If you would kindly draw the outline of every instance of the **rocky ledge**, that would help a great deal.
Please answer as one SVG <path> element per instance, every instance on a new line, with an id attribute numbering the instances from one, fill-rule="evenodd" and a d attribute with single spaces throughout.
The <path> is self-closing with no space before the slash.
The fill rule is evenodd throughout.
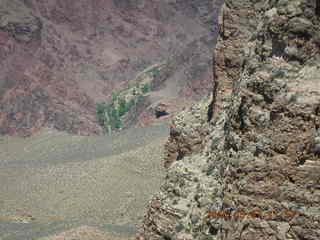
<path id="1" fill-rule="evenodd" d="M 151 202 L 141 230 L 141 239 L 222 239 L 226 240 L 281 239 L 320 240 L 320 139 L 320 50 L 320 22 L 319 0 L 284 0 L 276 1 L 226 0 L 220 12 L 220 34 L 215 53 L 213 92 L 211 100 L 205 100 L 189 110 L 183 112 L 173 121 L 170 138 L 167 144 L 168 156 L 166 162 L 168 173 L 160 193 L 155 196 Z"/>

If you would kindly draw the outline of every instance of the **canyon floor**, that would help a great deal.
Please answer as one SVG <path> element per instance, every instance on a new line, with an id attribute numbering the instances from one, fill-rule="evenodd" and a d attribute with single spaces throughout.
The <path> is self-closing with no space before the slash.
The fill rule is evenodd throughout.
<path id="1" fill-rule="evenodd" d="M 71 135 L 48 129 L 43 130 L 39 135 L 30 138 L 8 137 L 0 137 L 0 236 L 0 240 L 37 239 L 113 239 L 133 237 L 136 232 L 136 225 L 142 218 L 149 199 L 159 188 L 165 172 L 162 167 L 162 147 L 168 136 L 168 128 L 166 124 L 145 128 L 138 128 L 127 130 L 111 136 L 94 136 L 88 137 Z"/>

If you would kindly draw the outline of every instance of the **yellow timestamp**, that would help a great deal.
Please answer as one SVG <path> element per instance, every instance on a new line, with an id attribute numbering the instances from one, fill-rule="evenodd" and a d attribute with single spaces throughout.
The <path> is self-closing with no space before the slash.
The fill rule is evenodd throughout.
<path id="1" fill-rule="evenodd" d="M 239 210 L 233 211 L 231 212 L 227 210 L 219 210 L 209 211 L 207 214 L 207 218 L 214 218 L 235 219 L 254 218 L 257 219 L 270 220 L 276 218 L 281 218 L 290 220 L 291 219 L 296 216 L 301 214 L 299 211 L 286 209 L 281 211 L 275 210 L 264 210 L 256 209 L 251 211 Z"/>

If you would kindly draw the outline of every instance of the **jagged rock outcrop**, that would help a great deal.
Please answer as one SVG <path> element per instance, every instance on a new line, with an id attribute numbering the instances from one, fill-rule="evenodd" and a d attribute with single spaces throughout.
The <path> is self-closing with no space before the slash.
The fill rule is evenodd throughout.
<path id="1" fill-rule="evenodd" d="M 205 106 L 209 106 L 209 111 L 202 115 L 211 121 L 200 130 L 207 133 L 201 137 L 202 151 L 189 152 L 177 161 L 172 162 L 160 193 L 152 200 L 144 221 L 141 235 L 146 239 L 218 239 L 229 240 L 278 239 L 311 240 L 320 239 L 320 169 L 319 146 L 320 112 L 320 67 L 319 63 L 320 55 L 319 33 L 320 27 L 319 2 L 315 0 L 274 1 L 226 0 L 220 14 L 220 35 L 215 53 L 215 67 L 214 92 L 212 98 Z M 191 138 L 175 138 L 171 136 L 170 140 L 179 150 L 179 145 L 192 142 Z M 182 128 L 179 132 L 188 132 L 193 126 L 191 122 L 184 122 Z M 190 114 L 187 110 L 181 115 L 186 116 Z M 174 127 L 170 132 L 176 132 Z M 169 149 L 174 148 L 172 144 Z"/>
<path id="2" fill-rule="evenodd" d="M 167 143 L 166 142 L 164 163 L 165 167 L 169 167 L 175 160 L 180 160 L 186 156 L 194 153 L 199 152 L 203 149 L 203 142 L 204 138 L 208 133 L 208 123 L 207 118 L 208 106 L 207 101 L 203 101 L 183 111 L 175 117 L 172 121 L 170 131 L 170 136 Z"/>

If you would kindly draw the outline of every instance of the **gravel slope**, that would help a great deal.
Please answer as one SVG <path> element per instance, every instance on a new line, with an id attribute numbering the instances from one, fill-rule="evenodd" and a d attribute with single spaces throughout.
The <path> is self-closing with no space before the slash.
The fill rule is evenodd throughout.
<path id="1" fill-rule="evenodd" d="M 95 137 L 87 137 L 73 136 L 47 130 L 40 135 L 28 139 L 14 138 L 0 138 L 0 240 L 23 239 L 35 239 L 85 225 L 94 227 L 102 231 L 110 232 L 123 236 L 132 236 L 135 232 L 135 225 L 143 215 L 145 207 L 150 196 L 159 189 L 163 176 L 162 161 L 162 147 L 168 135 L 168 126 L 156 126 L 146 129 L 132 129 L 113 136 Z"/>

